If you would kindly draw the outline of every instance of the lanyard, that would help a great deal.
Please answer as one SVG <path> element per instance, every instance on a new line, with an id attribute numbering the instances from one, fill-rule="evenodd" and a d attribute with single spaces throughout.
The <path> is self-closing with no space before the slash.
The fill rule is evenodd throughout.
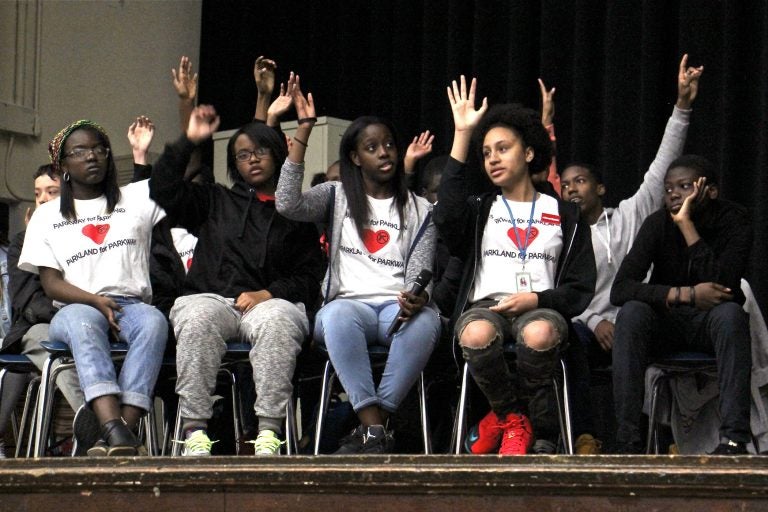
<path id="1" fill-rule="evenodd" d="M 522 260 L 523 272 L 525 268 L 525 262 L 527 254 L 527 250 L 529 243 L 529 237 L 534 217 L 535 206 L 537 193 L 534 191 L 534 197 L 532 202 L 531 211 L 525 236 L 525 245 L 521 244 L 517 231 L 515 218 L 505 197 L 502 195 L 502 199 L 508 211 L 513 229 L 515 240 Z"/>

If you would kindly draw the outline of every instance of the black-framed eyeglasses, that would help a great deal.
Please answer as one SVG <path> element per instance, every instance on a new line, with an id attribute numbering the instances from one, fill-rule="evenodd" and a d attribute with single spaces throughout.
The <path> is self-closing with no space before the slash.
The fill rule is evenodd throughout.
<path id="1" fill-rule="evenodd" d="M 269 156 L 270 152 L 269 148 L 263 147 L 258 147 L 253 150 L 242 150 L 238 151 L 235 155 L 235 160 L 239 162 L 245 162 L 250 160 L 252 155 L 258 158 L 263 158 Z"/>
<path id="2" fill-rule="evenodd" d="M 92 152 L 96 158 L 101 159 L 105 158 L 110 154 L 110 149 L 100 145 L 90 148 L 76 148 L 69 152 L 64 155 L 64 157 L 68 157 L 75 160 L 79 160 L 83 161 L 87 159 Z"/>

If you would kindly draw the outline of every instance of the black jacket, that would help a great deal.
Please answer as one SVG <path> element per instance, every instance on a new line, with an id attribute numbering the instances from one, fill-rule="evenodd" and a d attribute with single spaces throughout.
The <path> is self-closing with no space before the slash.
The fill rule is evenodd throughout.
<path id="1" fill-rule="evenodd" d="M 488 193 L 478 196 L 470 196 L 463 164 L 451 158 L 445 168 L 438 194 L 438 201 L 434 210 L 434 220 L 451 254 L 464 261 L 464 270 L 457 301 L 452 318 L 457 318 L 466 307 L 469 295 L 474 283 L 478 260 L 481 250 L 482 238 L 490 210 L 497 193 Z M 596 270 L 589 225 L 581 218 L 579 209 L 576 205 L 558 200 L 563 236 L 563 251 L 558 258 L 554 288 L 538 292 L 538 307 L 556 309 L 566 320 L 577 316 L 585 310 L 593 297 L 596 277 Z"/>
<path id="2" fill-rule="evenodd" d="M 670 288 L 680 286 L 692 286 L 706 282 L 715 282 L 730 288 L 734 294 L 734 301 L 742 305 L 745 301 L 740 282 L 745 272 L 749 259 L 753 236 L 750 216 L 745 208 L 733 202 L 718 199 L 709 203 L 693 220 L 701 239 L 689 248 L 683 236 L 665 208 L 652 214 L 644 221 L 630 250 L 622 262 L 614 281 L 610 298 L 613 304 L 619 306 L 631 300 L 638 300 L 657 307 L 666 307 L 666 300 Z M 643 281 L 652 263 L 653 271 L 648 284 Z"/>
<path id="3" fill-rule="evenodd" d="M 266 289 L 275 297 L 294 302 L 303 302 L 309 311 L 317 302 L 320 281 L 324 272 L 317 231 L 313 224 L 291 221 L 277 213 L 273 201 L 262 201 L 256 197 L 255 191 L 239 180 L 230 189 L 220 185 L 203 185 L 183 181 L 183 174 L 194 146 L 185 136 L 168 146 L 155 165 L 150 182 L 150 196 L 181 226 L 198 237 L 192 265 L 185 279 L 183 293 L 187 295 L 199 293 L 215 293 L 225 297 L 236 298 L 243 292 Z"/>
<path id="4" fill-rule="evenodd" d="M 8 334 L 2 341 L 2 351 L 19 352 L 20 347 L 16 344 L 32 326 L 39 323 L 49 323 L 56 311 L 51 300 L 45 294 L 38 274 L 23 271 L 18 268 L 18 263 L 26 232 L 22 231 L 16 235 L 9 246 L 8 255 L 9 288 L 12 310 L 12 324 Z"/>

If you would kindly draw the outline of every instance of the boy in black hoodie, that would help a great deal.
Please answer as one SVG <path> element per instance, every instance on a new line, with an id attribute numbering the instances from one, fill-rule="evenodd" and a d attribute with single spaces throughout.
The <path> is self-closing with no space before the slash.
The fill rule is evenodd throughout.
<path id="1" fill-rule="evenodd" d="M 617 317 L 613 353 L 614 396 L 617 418 L 617 445 L 620 452 L 640 453 L 641 441 L 639 425 L 643 398 L 643 375 L 651 357 L 689 348 L 716 354 L 720 392 L 720 443 L 713 453 L 730 455 L 746 453 L 745 443 L 749 441 L 751 355 L 748 317 L 741 307 L 745 300 L 740 285 L 749 257 L 752 240 L 751 220 L 744 207 L 718 198 L 717 175 L 713 165 L 703 157 L 685 154 L 671 163 L 665 178 L 665 208 L 649 216 L 642 225 L 632 248 L 623 261 L 611 289 L 611 303 L 622 307 Z M 652 264 L 653 272 L 649 283 L 642 282 Z"/>

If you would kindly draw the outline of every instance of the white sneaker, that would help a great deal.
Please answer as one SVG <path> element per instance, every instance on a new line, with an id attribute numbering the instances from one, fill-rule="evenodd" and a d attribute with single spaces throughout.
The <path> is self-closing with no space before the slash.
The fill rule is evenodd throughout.
<path id="1" fill-rule="evenodd" d="M 208 436 L 205 430 L 200 429 L 188 432 L 184 441 L 184 447 L 182 451 L 182 456 L 211 456 L 211 448 L 213 443 Z"/>
<path id="2" fill-rule="evenodd" d="M 5 459 L 6 457 L 5 450 L 5 446 L 4 441 L 0 441 L 0 459 Z"/>
<path id="3" fill-rule="evenodd" d="M 256 439 L 252 442 L 254 445 L 254 454 L 257 456 L 272 456 L 280 454 L 280 448 L 283 443 L 279 439 L 274 431 L 268 430 L 261 430 Z"/>

